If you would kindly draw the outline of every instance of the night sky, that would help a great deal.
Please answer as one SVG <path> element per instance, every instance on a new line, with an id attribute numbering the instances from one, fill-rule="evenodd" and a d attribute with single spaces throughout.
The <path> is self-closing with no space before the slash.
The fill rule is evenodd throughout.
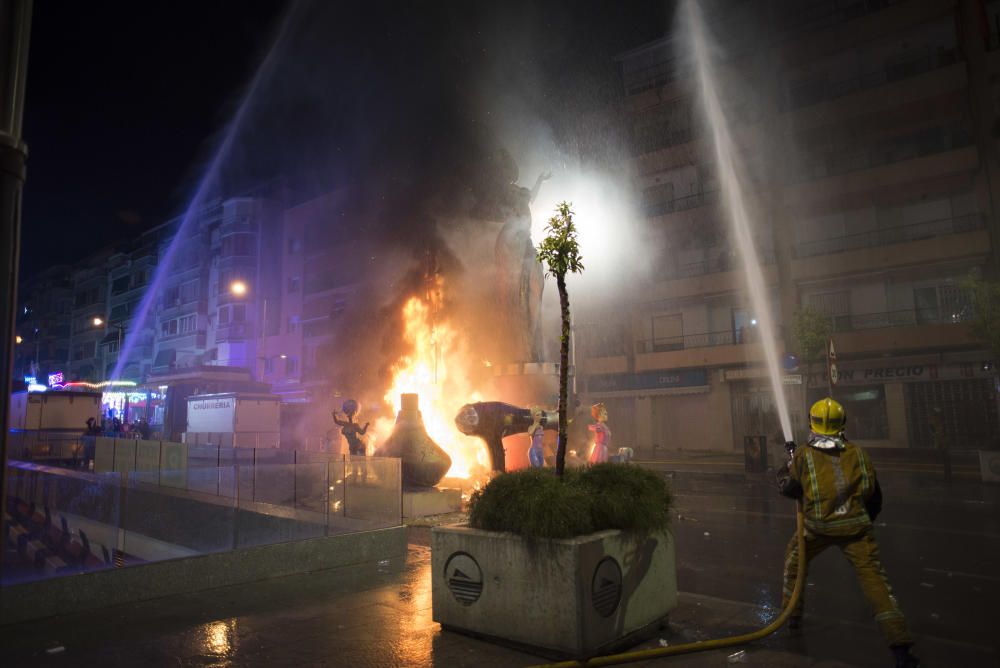
<path id="1" fill-rule="evenodd" d="M 70 262 L 163 221 L 181 211 L 202 168 L 252 76 L 270 48 L 288 7 L 280 2 L 48 2 L 35 3 L 25 116 L 29 158 L 23 219 L 22 276 L 53 262 Z M 267 99 L 282 100 L 261 111 L 257 144 L 244 150 L 260 168 L 248 170 L 244 178 L 262 178 L 323 162 L 315 156 L 339 154 L 338 170 L 360 180 L 393 162 L 397 170 L 413 170 L 428 153 L 445 153 L 482 119 L 483 107 L 471 109 L 466 100 L 483 72 L 513 90 L 531 91 L 527 103 L 572 131 L 565 109 L 574 106 L 585 112 L 616 105 L 621 90 L 612 56 L 661 35 L 665 29 L 668 3 L 660 2 L 471 3 L 463 2 L 309 4 L 300 7 L 293 42 L 278 60 Z M 309 135 L 321 123 L 322 139 Z M 313 86 L 321 68 L 323 86 Z M 294 100 L 282 87 L 295 88 Z"/>

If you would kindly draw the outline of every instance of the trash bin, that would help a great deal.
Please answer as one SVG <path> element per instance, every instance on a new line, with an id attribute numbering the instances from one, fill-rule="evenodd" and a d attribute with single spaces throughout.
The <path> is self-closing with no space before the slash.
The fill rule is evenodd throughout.
<path id="1" fill-rule="evenodd" d="M 766 472 L 768 463 L 767 454 L 767 437 L 762 435 L 755 436 L 745 436 L 744 441 L 745 471 L 749 473 L 761 473 Z"/>

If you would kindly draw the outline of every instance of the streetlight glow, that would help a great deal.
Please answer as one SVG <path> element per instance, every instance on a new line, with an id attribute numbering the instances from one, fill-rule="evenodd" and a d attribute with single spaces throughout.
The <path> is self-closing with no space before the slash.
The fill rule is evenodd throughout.
<path id="1" fill-rule="evenodd" d="M 247 285 L 244 281 L 240 280 L 234 280 L 230 285 L 230 292 L 235 296 L 239 297 L 243 296 L 247 293 L 248 289 Z"/>
<path id="2" fill-rule="evenodd" d="M 93 320 L 93 326 L 98 327 L 104 324 L 104 322 L 102 318 L 98 317 L 94 317 Z"/>
<path id="3" fill-rule="evenodd" d="M 16 335 L 15 340 L 16 344 L 21 344 L 23 340 L 23 339 L 20 335 Z"/>

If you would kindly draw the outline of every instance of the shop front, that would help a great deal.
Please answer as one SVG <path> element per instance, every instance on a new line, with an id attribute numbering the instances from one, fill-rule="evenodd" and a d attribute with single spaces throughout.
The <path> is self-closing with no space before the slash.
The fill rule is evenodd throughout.
<path id="1" fill-rule="evenodd" d="M 845 406 L 848 417 L 846 432 L 851 440 L 871 447 L 982 449 L 992 448 L 998 432 L 996 379 L 991 362 L 972 362 L 940 356 L 917 358 L 896 358 L 842 362 L 838 364 L 838 382 L 833 391 L 834 398 Z M 828 384 L 824 373 L 811 376 L 805 398 L 808 404 L 828 395 Z"/>

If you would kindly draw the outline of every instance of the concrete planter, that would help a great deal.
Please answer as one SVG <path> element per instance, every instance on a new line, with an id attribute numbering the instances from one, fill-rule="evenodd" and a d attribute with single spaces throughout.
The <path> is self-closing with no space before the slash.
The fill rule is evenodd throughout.
<path id="1" fill-rule="evenodd" d="M 474 530 L 465 525 L 435 527 L 432 531 L 432 586 L 433 618 L 445 628 L 528 648 L 545 656 L 582 658 L 608 652 L 633 644 L 656 632 L 677 602 L 674 535 L 668 530 L 637 539 L 617 531 L 605 531 L 572 539 L 530 541 L 511 534 Z"/>

